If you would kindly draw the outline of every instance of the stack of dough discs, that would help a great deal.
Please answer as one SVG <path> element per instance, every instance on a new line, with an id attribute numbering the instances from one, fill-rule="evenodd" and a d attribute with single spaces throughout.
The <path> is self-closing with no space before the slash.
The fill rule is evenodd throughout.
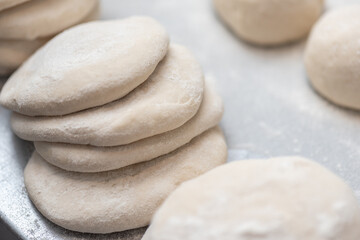
<path id="1" fill-rule="evenodd" d="M 99 12 L 99 4 L 98 0 L 78 0 L 74 1 L 70 0 L 0 0 L 0 75 L 7 75 L 11 73 L 29 57 L 34 52 L 48 41 L 51 37 L 72 26 L 80 23 L 90 21 L 98 18 Z"/>
<path id="2" fill-rule="evenodd" d="M 241 38 L 251 43 L 269 46 L 282 44 L 295 41 L 306 36 L 311 28 L 323 11 L 324 0 L 214 0 L 214 5 L 219 15 L 228 26 Z"/>
<path id="3" fill-rule="evenodd" d="M 75 231 L 98 233 L 106 233 L 131 229 L 147 225 L 156 209 L 169 194 L 181 183 L 197 176 L 225 162 L 227 157 L 227 150 L 223 134 L 217 126 L 223 114 L 222 100 L 209 82 L 204 83 L 202 68 L 188 49 L 176 44 L 170 44 L 166 30 L 156 21 L 147 17 L 133 17 L 123 20 L 85 23 L 67 30 L 53 38 L 26 61 L 10 78 L 4 86 L 0 96 L 1 104 L 14 111 L 11 120 L 13 131 L 21 138 L 35 142 L 36 151 L 31 158 L 25 170 L 25 184 L 30 197 L 41 213 L 56 224 Z"/>
<path id="4" fill-rule="evenodd" d="M 199 175 L 225 162 L 226 146 L 221 132 L 218 128 L 214 128 L 193 139 L 190 143 L 171 153 L 153 160 L 107 172 L 97 173 L 84 173 L 68 172 L 49 164 L 36 153 L 31 158 L 25 170 L 25 183 L 30 197 L 41 213 L 55 223 L 65 228 L 76 231 L 99 233 L 106 233 L 125 230 L 144 226 L 148 224 L 154 212 L 168 195 L 172 191 L 182 182 Z"/>
<path id="5" fill-rule="evenodd" d="M 180 240 L 184 239 L 193 240 L 225 239 L 230 240 L 288 240 L 292 239 L 305 240 L 360 240 L 360 210 L 357 200 L 352 191 L 341 179 L 315 162 L 300 157 L 284 157 L 267 160 L 251 160 L 237 161 L 217 168 L 195 179 L 183 184 L 169 196 L 154 216 L 150 227 L 142 240 Z"/>
<path id="6" fill-rule="evenodd" d="M 360 110 L 360 96 L 359 92 L 360 88 L 360 5 L 344 7 L 331 11 L 323 16 L 314 27 L 312 31 L 306 48 L 305 57 L 305 63 L 308 75 L 310 79 L 312 86 L 323 96 L 335 103 L 342 106 L 355 109 Z"/>
<path id="7" fill-rule="evenodd" d="M 205 88 L 203 101 L 196 115 L 184 124 L 176 129 L 124 145 L 109 147 L 99 147 L 88 145 L 83 145 L 63 143 L 39 142 L 35 142 L 35 146 L 38 153 L 45 159 L 54 165 L 70 171 L 87 172 L 92 172 L 103 171 L 120 168 L 129 165 L 149 160 L 168 153 L 187 143 L 196 136 L 217 125 L 222 117 L 223 107 L 221 98 L 217 95 L 208 82 Z"/>
<path id="8" fill-rule="evenodd" d="M 92 108 L 62 116 L 30 116 L 14 113 L 11 120 L 12 128 L 17 135 L 25 140 L 36 141 L 61 142 L 76 144 L 88 144 L 96 146 L 113 146 L 127 144 L 148 137 L 178 128 L 195 115 L 202 101 L 203 89 L 203 78 L 200 66 L 186 48 L 178 45 L 171 45 L 167 55 L 157 67 L 153 74 L 141 85 L 124 97 L 120 99 L 96 108 Z M 101 101 L 109 97 L 116 87 L 107 88 L 112 82 L 108 83 L 112 76 L 111 73 L 105 84 L 98 87 L 98 91 L 88 91 L 100 97 L 91 100 Z M 4 96 L 11 92 L 19 93 L 16 80 L 29 64 L 25 64 L 3 87 Z M 81 96 L 77 100 L 75 95 L 72 101 L 78 100 L 80 104 L 89 104 L 91 101 L 83 102 Z M 24 106 L 19 104 L 23 99 L 17 98 L 21 101 L 14 101 L 17 105 L 16 109 L 20 109 Z M 71 92 L 60 88 L 55 91 L 67 94 Z M 124 72 L 128 70 L 136 74 L 142 71 L 125 68 Z M 32 95 L 39 96 L 42 101 L 44 96 L 31 91 Z M 115 70 L 119 71 L 124 70 L 116 64 Z M 70 77 L 71 87 L 77 86 Z M 28 99 L 31 105 L 32 98 L 25 96 L 23 100 Z M 31 90 L 25 86 L 21 88 L 26 92 Z M 142 67 L 138 61 L 134 61 L 137 67 Z M 79 89 L 86 89 L 86 85 L 81 85 Z M 89 81 L 91 76 L 81 80 Z M 90 82 L 90 88 L 97 84 Z M 75 105 L 68 105 L 72 108 L 79 108 Z M 154 49 L 146 53 L 152 55 Z M 147 61 L 144 67 L 150 67 Z M 84 74 L 90 74 L 87 68 Z M 27 82 L 30 78 L 21 78 Z M 84 99 L 88 95 L 84 90 Z M 39 88 L 40 91 L 47 91 L 43 88 Z M 11 106 L 7 104 L 5 99 L 4 106 Z M 97 78 L 105 76 L 97 74 Z M 124 46 L 115 42 L 114 45 Z M 102 94 L 100 88 L 105 88 Z M 101 98 L 103 93 L 108 95 Z M 143 55 L 146 51 L 139 51 Z M 113 84 L 120 84 L 119 80 Z M 113 94 L 120 94 L 120 90 Z M 47 45 L 42 50 L 47 50 Z M 29 63 L 36 58 L 31 58 Z M 73 92 L 79 96 L 79 92 Z M 38 57 L 41 53 L 33 56 Z M 111 56 L 116 53 L 110 52 Z M 107 63 L 106 67 L 111 68 Z M 138 51 L 138 47 L 133 50 Z M 131 82 L 130 78 L 125 78 Z M 93 80 L 99 82 L 102 80 Z M 132 56 L 136 55 L 135 51 Z"/>

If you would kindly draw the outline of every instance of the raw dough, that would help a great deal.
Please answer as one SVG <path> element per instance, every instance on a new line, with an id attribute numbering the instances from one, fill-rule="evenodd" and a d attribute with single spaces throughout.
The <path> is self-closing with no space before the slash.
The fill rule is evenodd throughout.
<path id="1" fill-rule="evenodd" d="M 308 75 L 313 86 L 319 93 L 331 101 L 339 105 L 360 110 L 360 17 L 360 5 L 340 8 L 332 11 L 321 18 L 318 23 L 314 26 L 306 48 L 305 57 L 305 63 Z"/>
<path id="2" fill-rule="evenodd" d="M 37 40 L 0 40 L 0 75 L 8 75 L 11 73 L 19 66 L 32 54 L 39 48 L 46 43 L 48 39 L 41 39 Z"/>
<path id="3" fill-rule="evenodd" d="M 122 20 L 118 20 L 95 22 L 80 25 L 72 28 L 55 37 L 50 41 L 27 61 L 11 77 L 4 87 L 0 97 L 0 103 L 11 110 L 27 115 L 62 115 L 105 104 L 118 99 L 124 96 L 147 79 L 167 52 L 169 40 L 165 29 L 156 21 L 148 17 L 133 17 Z"/>
<path id="4" fill-rule="evenodd" d="M 24 174 L 27 191 L 34 204 L 43 215 L 53 222 L 65 228 L 76 231 L 98 233 L 106 233 L 126 230 L 144 226 L 148 224 L 154 212 L 166 197 L 182 182 L 195 177 L 225 162 L 227 153 L 226 145 L 220 128 L 213 128 L 194 139 L 188 144 L 169 154 L 151 161 L 134 165 L 114 171 L 99 173 L 83 173 L 67 172 L 48 163 L 35 153 L 29 161 Z"/>
<path id="5" fill-rule="evenodd" d="M 52 36 L 59 32 L 76 24 L 86 17 L 98 4 L 98 0 L 49 0 L 33 0 L 1 12 L 0 13 L 0 39 L 9 39 L 32 40 L 39 38 Z"/>
<path id="6" fill-rule="evenodd" d="M 187 143 L 192 139 L 208 129 L 217 125 L 221 119 L 223 111 L 222 99 L 216 93 L 212 86 L 208 86 L 212 84 L 207 81 L 203 100 L 199 110 L 193 118 L 180 127 L 173 130 L 125 145 L 110 147 L 96 147 L 88 145 L 79 145 L 59 143 L 39 142 L 35 142 L 35 147 L 38 153 L 45 159 L 52 164 L 69 171 L 88 172 L 98 172 L 116 169 L 133 164 L 149 160 L 168 153 Z"/>
<path id="7" fill-rule="evenodd" d="M 203 90 L 203 77 L 201 68 L 195 58 L 185 47 L 178 45 L 171 45 L 168 54 L 145 83 L 138 87 L 124 98 L 103 106 L 68 115 L 55 117 L 30 117 L 14 113 L 11 120 L 12 127 L 15 133 L 21 138 L 32 141 L 63 142 L 77 144 L 88 144 L 98 146 L 114 146 L 126 144 L 148 137 L 178 128 L 194 116 L 198 110 L 202 100 Z M 2 92 L 6 92 L 7 83 Z"/>
<path id="8" fill-rule="evenodd" d="M 39 48 L 47 42 L 50 38 L 42 38 L 44 39 L 28 40 L 0 40 L 0 76 L 3 76 L 11 74 L 17 68 L 30 56 Z M 98 6 L 87 16 L 80 23 L 91 21 L 97 19 L 99 16 L 100 7 Z"/>
<path id="9" fill-rule="evenodd" d="M 323 11 L 324 0 L 214 0 L 214 4 L 217 11 L 220 16 L 229 27 L 240 37 L 249 42 L 261 45 L 276 45 L 294 41 L 306 36 L 311 28 Z"/>
<path id="10" fill-rule="evenodd" d="M 354 196 L 351 189 L 338 177 L 317 163 L 298 157 L 283 157 L 266 160 L 246 160 L 233 162 L 217 168 L 193 180 L 183 184 L 167 198 L 157 212 L 152 220 L 151 227 L 143 239 L 150 240 L 213 240 L 217 239 L 230 240 L 288 240 L 292 239 L 305 240 L 360 240 L 360 211 L 357 200 Z"/>
<path id="11" fill-rule="evenodd" d="M 13 7 L 20 4 L 30 0 L 0 0 L 0 11 L 1 11 L 8 8 Z"/>

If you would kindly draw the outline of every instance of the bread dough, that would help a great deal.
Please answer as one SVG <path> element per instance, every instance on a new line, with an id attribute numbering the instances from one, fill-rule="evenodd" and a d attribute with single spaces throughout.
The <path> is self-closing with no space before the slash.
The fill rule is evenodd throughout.
<path id="1" fill-rule="evenodd" d="M 153 213 L 165 198 L 182 182 L 197 176 L 225 162 L 226 158 L 226 145 L 220 128 L 212 128 L 194 139 L 188 144 L 169 154 L 148 162 L 133 165 L 113 171 L 100 173 L 82 173 L 68 172 L 49 164 L 35 152 L 25 169 L 24 175 L 26 188 L 31 199 L 40 212 L 51 221 L 67 229 L 83 232 L 100 233 L 108 233 L 141 227 L 148 224 Z"/>
<path id="2" fill-rule="evenodd" d="M 53 117 L 30 117 L 14 113 L 11 120 L 12 127 L 15 133 L 21 138 L 32 141 L 63 142 L 77 144 L 88 144 L 98 146 L 114 146 L 126 144 L 148 137 L 178 128 L 193 117 L 197 112 L 202 100 L 203 92 L 203 77 L 201 68 L 195 58 L 185 47 L 178 45 L 171 45 L 168 54 L 145 83 L 137 88 L 124 98 L 100 107 L 87 110 L 63 116 Z M 2 92 L 6 92 L 6 83 Z"/>
<path id="3" fill-rule="evenodd" d="M 287 240 L 291 239 L 322 240 L 351 240 L 360 239 L 360 209 L 351 189 L 338 177 L 318 164 L 303 158 L 295 157 L 284 157 L 266 160 L 253 160 L 237 161 L 217 168 L 195 179 L 182 184 L 179 188 L 170 195 L 159 209 L 152 220 L 151 226 L 142 240 L 184 240 L 213 240 L 217 239 L 236 240 L 240 239 L 253 240 Z"/>
<path id="4" fill-rule="evenodd" d="M 99 1 L 97 1 L 95 7 L 91 10 L 89 14 L 85 16 L 86 17 L 82 19 L 79 23 L 75 23 L 74 26 L 79 24 L 88 22 L 92 21 L 97 20 L 100 18 L 101 13 L 101 9 Z"/>
<path id="5" fill-rule="evenodd" d="M 36 53 L 9 79 L 0 95 L 0 103 L 10 109 L 26 115 L 62 115 L 105 104 L 123 97 L 140 84 L 144 82 L 154 70 L 157 65 L 164 57 L 168 49 L 169 40 L 165 29 L 156 21 L 148 17 L 133 17 L 122 20 L 104 21 L 87 23 L 72 28 L 55 37 Z"/>
<path id="6" fill-rule="evenodd" d="M 192 139 L 208 129 L 217 125 L 221 119 L 223 111 L 223 107 L 221 98 L 215 91 L 209 82 L 207 82 L 203 101 L 198 111 L 195 116 L 183 125 L 173 130 L 125 145 L 110 147 L 96 147 L 88 145 L 79 145 L 59 143 L 39 142 L 35 142 L 35 147 L 38 153 L 45 159 L 52 164 L 69 171 L 88 172 L 98 172 L 116 169 L 133 164 L 149 160 L 168 153 L 187 143 Z"/>
<path id="7" fill-rule="evenodd" d="M 0 76 L 5 76 L 11 74 L 17 68 L 30 56 L 39 48 L 47 42 L 51 38 L 42 38 L 44 39 L 28 40 L 0 40 Z M 81 22 L 86 22 L 94 20 L 99 17 L 99 11 L 100 9 L 98 5 L 89 15 L 84 18 Z"/>
<path id="8" fill-rule="evenodd" d="M 0 0 L 0 11 L 1 11 L 8 8 L 13 7 L 20 4 L 30 0 Z"/>
<path id="9" fill-rule="evenodd" d="M 0 13 L 0 39 L 9 39 L 32 40 L 39 38 L 52 36 L 74 25 L 84 19 L 98 4 L 98 0 L 49 0 L 33 0 L 1 12 Z"/>
<path id="10" fill-rule="evenodd" d="M 322 96 L 339 105 L 360 110 L 360 24 L 360 5 L 354 5 L 356 6 L 344 7 L 331 11 L 321 18 L 318 23 L 314 26 L 310 37 L 308 41 L 305 53 L 305 63 L 308 75 L 312 85 Z"/>
<path id="11" fill-rule="evenodd" d="M 306 36 L 311 28 L 323 11 L 324 0 L 214 0 L 214 5 L 219 15 L 224 21 L 238 36 L 247 41 L 255 44 L 264 45 L 275 45 L 282 44 L 294 41 Z"/>
<path id="12" fill-rule="evenodd" d="M 0 75 L 5 76 L 11 73 L 20 65 L 32 54 L 39 48 L 46 43 L 48 39 L 41 39 L 37 40 L 0 40 Z"/>

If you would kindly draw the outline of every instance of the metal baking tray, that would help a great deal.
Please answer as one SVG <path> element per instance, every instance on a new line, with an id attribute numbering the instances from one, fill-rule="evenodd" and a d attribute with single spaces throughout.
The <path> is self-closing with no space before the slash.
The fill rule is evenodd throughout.
<path id="1" fill-rule="evenodd" d="M 225 133 L 229 149 L 229 161 L 251 158 L 265 158 L 274 156 L 299 155 L 318 161 L 345 179 L 354 190 L 360 201 L 360 113 L 335 106 L 322 98 L 313 91 L 308 82 L 302 61 L 305 40 L 292 44 L 274 48 L 260 48 L 242 42 L 229 31 L 219 20 L 215 14 L 210 0 L 103 0 L 102 5 L 102 19 L 124 18 L 133 15 L 148 15 L 154 17 L 165 26 L 171 37 L 171 41 L 187 46 L 199 60 L 207 78 L 216 79 L 216 85 L 224 100 L 225 112 L 221 125 Z M 21 140 L 12 134 L 9 124 L 10 112 L 0 107 L 0 217 L 3 225 L 20 239 L 117 239 L 136 240 L 141 238 L 145 228 L 107 235 L 84 234 L 68 231 L 46 220 L 34 207 L 27 196 L 23 181 L 23 169 L 33 149 L 32 144 Z M 358 0 L 327 0 L 327 9 L 345 4 L 358 3 Z M 0 239 L 5 237 L 0 229 Z"/>

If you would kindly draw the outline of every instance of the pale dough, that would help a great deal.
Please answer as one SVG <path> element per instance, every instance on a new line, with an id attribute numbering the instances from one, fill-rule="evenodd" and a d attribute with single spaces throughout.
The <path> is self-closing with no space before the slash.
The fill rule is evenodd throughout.
<path id="1" fill-rule="evenodd" d="M 230 28 L 240 37 L 249 42 L 261 45 L 275 45 L 282 44 L 294 41 L 306 36 L 311 28 L 323 11 L 324 0 L 214 0 L 214 5 L 219 15 Z"/>
<path id="2" fill-rule="evenodd" d="M 308 75 L 313 87 L 323 96 L 329 100 L 339 105 L 360 110 L 360 17 L 360 5 L 356 5 L 341 8 L 331 11 L 324 16 L 319 21 L 314 27 L 308 41 L 305 53 L 305 64 Z"/>
<path id="3" fill-rule="evenodd" d="M 32 40 L 39 38 L 52 36 L 61 31 L 74 25 L 84 19 L 98 4 L 98 0 L 32 0 L 28 2 L 0 12 L 0 39 L 9 39 Z"/>
<path id="4" fill-rule="evenodd" d="M 51 38 L 41 38 L 43 39 L 29 40 L 4 40 L 0 39 L 0 76 L 5 76 L 11 74 L 17 68 L 29 57 L 39 48 L 47 42 Z M 100 9 L 98 5 L 92 12 L 81 21 L 81 23 L 91 21 L 97 19 L 99 16 L 99 11 Z"/>
<path id="5" fill-rule="evenodd" d="M 124 98 L 100 107 L 87 110 L 63 116 L 51 117 L 30 117 L 14 113 L 11 119 L 12 129 L 21 138 L 32 141 L 63 142 L 77 144 L 88 144 L 98 146 L 114 146 L 126 144 L 148 137 L 178 128 L 193 117 L 198 110 L 202 100 L 204 84 L 201 67 L 193 56 L 185 47 L 178 45 L 171 45 L 168 54 L 145 83 L 138 87 Z M 6 92 L 6 83 L 2 92 Z"/>
<path id="6" fill-rule="evenodd" d="M 82 24 L 65 31 L 54 38 L 32 56 L 14 73 L 5 85 L 0 96 L 0 103 L 11 110 L 27 115 L 62 115 L 105 104 L 121 98 L 147 79 L 167 52 L 169 40 L 165 29 L 154 19 L 147 17 L 132 17 L 127 19 L 95 22 Z"/>
<path id="7" fill-rule="evenodd" d="M 5 76 L 11 73 L 39 48 L 46 43 L 48 39 L 40 39 L 36 40 L 0 40 L 0 75 Z"/>
<path id="8" fill-rule="evenodd" d="M 195 116 L 183 125 L 173 130 L 125 145 L 110 147 L 98 147 L 87 145 L 79 145 L 59 143 L 41 142 L 35 142 L 35 147 L 38 153 L 45 159 L 52 164 L 69 171 L 88 172 L 98 172 L 116 169 L 133 164 L 149 160 L 168 153 L 187 143 L 192 139 L 206 130 L 215 126 L 220 122 L 223 111 L 223 107 L 221 97 L 215 91 L 209 82 L 207 82 L 202 103 L 198 111 Z"/>
<path id="9" fill-rule="evenodd" d="M 0 0 L 0 11 L 1 11 L 8 8 L 13 7 L 20 4 L 30 0 Z"/>
<path id="10" fill-rule="evenodd" d="M 190 143 L 171 153 L 154 160 L 103 173 L 85 173 L 67 172 L 48 163 L 35 152 L 25 169 L 24 175 L 26 188 L 31 199 L 40 212 L 51 221 L 67 229 L 83 232 L 100 233 L 108 233 L 141 227 L 148 224 L 154 212 L 166 197 L 181 183 L 197 176 L 225 162 L 227 154 L 227 150 L 224 138 L 219 128 L 213 128 L 192 140 Z"/>
<path id="11" fill-rule="evenodd" d="M 300 157 L 283 157 L 266 160 L 246 160 L 233 162 L 217 168 L 193 180 L 184 183 L 166 199 L 153 218 L 151 225 L 143 240 L 237 240 L 360 240 L 360 209 L 351 189 L 346 185 L 344 181 L 317 163 Z"/>

